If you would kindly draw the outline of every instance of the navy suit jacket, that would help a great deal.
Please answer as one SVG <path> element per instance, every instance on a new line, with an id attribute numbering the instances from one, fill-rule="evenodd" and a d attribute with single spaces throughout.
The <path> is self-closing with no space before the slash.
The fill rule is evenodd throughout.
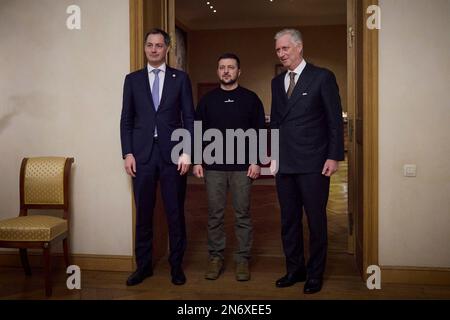
<path id="1" fill-rule="evenodd" d="M 149 81 L 147 67 L 127 75 L 124 83 L 122 111 L 120 125 L 122 156 L 132 153 L 138 163 L 144 163 L 149 160 L 154 142 L 153 138 L 156 125 L 161 155 L 166 162 L 171 162 L 171 150 L 179 141 L 171 141 L 172 132 L 179 128 L 184 128 L 189 131 L 193 140 L 194 112 L 191 83 L 189 77 L 185 72 L 166 66 L 166 71 L 163 89 L 159 107 L 156 112 L 153 103 Z M 184 151 L 190 154 L 190 149 Z"/>
<path id="2" fill-rule="evenodd" d="M 326 160 L 331 159 L 340 161 L 344 160 L 343 121 L 339 91 L 335 76 L 331 71 L 307 63 L 297 82 L 290 99 L 288 100 L 284 85 L 285 72 L 274 78 L 272 84 L 271 129 L 279 129 L 280 134 L 279 149 L 279 172 L 288 174 L 311 173 L 321 173 Z"/>

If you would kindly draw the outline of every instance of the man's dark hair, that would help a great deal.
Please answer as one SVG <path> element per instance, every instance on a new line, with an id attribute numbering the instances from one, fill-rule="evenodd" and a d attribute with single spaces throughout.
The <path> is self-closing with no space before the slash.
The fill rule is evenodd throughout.
<path id="1" fill-rule="evenodd" d="M 154 35 L 159 34 L 163 36 L 164 40 L 165 43 L 167 47 L 170 46 L 171 40 L 171 39 L 168 33 L 167 33 L 163 30 L 156 28 L 155 28 L 147 32 L 147 33 L 144 40 L 144 44 L 146 42 L 149 35 Z"/>
<path id="2" fill-rule="evenodd" d="M 218 62 L 223 59 L 232 59 L 236 60 L 238 68 L 239 70 L 240 68 L 240 60 L 238 56 L 236 54 L 232 53 L 224 53 L 218 58 L 217 62 Z"/>

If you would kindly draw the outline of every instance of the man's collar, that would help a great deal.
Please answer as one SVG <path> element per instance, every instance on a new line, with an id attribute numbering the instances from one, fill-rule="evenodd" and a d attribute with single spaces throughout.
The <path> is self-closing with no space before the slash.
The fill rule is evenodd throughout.
<path id="1" fill-rule="evenodd" d="M 154 69 L 158 69 L 164 72 L 166 72 L 166 63 L 161 64 L 160 66 L 156 68 L 152 66 L 148 63 L 147 64 L 147 69 L 149 73 L 153 71 Z"/>
<path id="2" fill-rule="evenodd" d="M 298 75 L 301 74 L 301 73 L 306 66 L 306 64 L 307 64 L 305 59 L 302 59 L 301 63 L 291 72 L 295 72 L 297 76 Z"/>

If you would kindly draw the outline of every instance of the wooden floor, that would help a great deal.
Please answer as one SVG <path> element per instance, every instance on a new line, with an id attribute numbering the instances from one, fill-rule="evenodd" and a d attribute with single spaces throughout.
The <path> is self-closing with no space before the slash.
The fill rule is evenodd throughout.
<path id="1" fill-rule="evenodd" d="M 280 235 L 280 219 L 275 187 L 271 179 L 260 180 L 253 186 L 251 211 L 254 225 L 254 236 L 253 257 L 251 263 L 252 279 L 247 282 L 237 282 L 234 278 L 234 265 L 232 259 L 235 242 L 233 226 L 233 212 L 231 207 L 227 207 L 225 224 L 227 233 L 226 268 L 225 272 L 217 281 L 207 281 L 203 277 L 207 261 L 206 232 L 207 206 L 204 184 L 195 181 L 189 185 L 186 204 L 186 217 L 188 233 L 188 245 L 184 266 L 188 281 L 184 286 L 175 286 L 170 283 L 169 266 L 166 258 L 158 262 L 154 270 L 155 275 L 136 287 L 127 287 L 125 283 L 128 273 L 118 272 L 82 271 L 82 290 L 69 291 L 66 287 L 66 276 L 63 270 L 55 270 L 53 300 L 66 299 L 132 299 L 235 300 L 268 300 L 325 299 L 450 299 L 450 287 L 407 285 L 383 285 L 381 290 L 368 290 L 357 271 L 353 256 L 347 253 L 347 195 L 346 182 L 347 168 L 344 162 L 339 175 L 333 176 L 328 210 L 329 230 L 329 254 L 323 290 L 316 295 L 306 295 L 302 294 L 303 284 L 298 284 L 289 288 L 277 289 L 274 284 L 277 279 L 285 273 L 285 267 Z M 43 291 L 42 270 L 33 268 L 34 276 L 26 277 L 20 268 L 0 268 L 0 299 L 45 299 Z M 307 229 L 304 235 L 307 239 Z"/>

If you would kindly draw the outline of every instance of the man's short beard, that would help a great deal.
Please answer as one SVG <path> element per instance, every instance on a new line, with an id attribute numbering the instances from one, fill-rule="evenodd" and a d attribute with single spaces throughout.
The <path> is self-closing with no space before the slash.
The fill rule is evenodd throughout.
<path id="1" fill-rule="evenodd" d="M 237 78 L 235 79 L 231 79 L 227 82 L 223 80 L 220 80 L 220 83 L 224 85 L 232 85 L 236 83 L 237 82 Z"/>

